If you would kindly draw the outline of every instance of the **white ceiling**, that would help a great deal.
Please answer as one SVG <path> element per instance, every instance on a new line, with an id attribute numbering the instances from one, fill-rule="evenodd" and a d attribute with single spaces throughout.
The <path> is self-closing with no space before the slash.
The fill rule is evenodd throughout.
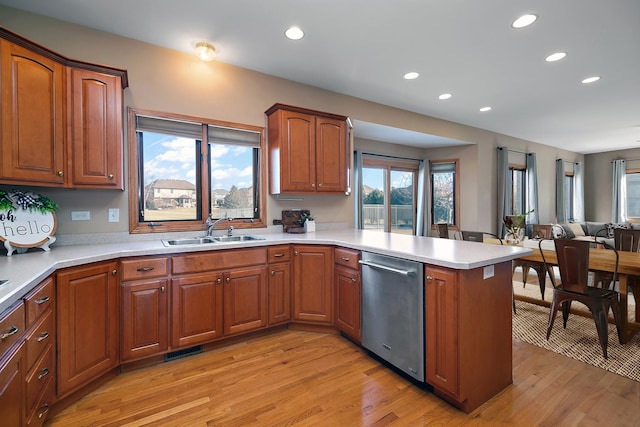
<path id="1" fill-rule="evenodd" d="M 209 41 L 219 49 L 219 61 L 415 112 L 577 152 L 588 153 L 640 147 L 640 0 L 625 0 L 257 0 L 0 0 L 2 4 L 174 49 L 191 52 L 198 41 Z M 394 131 L 386 127 L 364 124 L 370 130 L 357 135 L 373 139 L 402 141 L 409 135 L 413 144 L 427 144 L 429 139 L 408 131 L 380 137 L 378 133 Z M 536 13 L 540 19 L 528 28 L 513 30 L 509 24 L 523 13 Z M 286 39 L 282 32 L 291 25 L 300 26 L 307 35 L 297 43 Z M 548 64 L 543 58 L 557 50 L 569 53 L 563 61 Z M 583 85 L 579 81 L 594 74 L 602 77 L 598 83 Z M 401 78 L 408 71 L 418 71 L 421 77 L 411 81 Z M 440 102 L 437 96 L 448 91 L 454 97 Z M 478 108 L 488 105 L 494 110 L 481 114 Z"/>

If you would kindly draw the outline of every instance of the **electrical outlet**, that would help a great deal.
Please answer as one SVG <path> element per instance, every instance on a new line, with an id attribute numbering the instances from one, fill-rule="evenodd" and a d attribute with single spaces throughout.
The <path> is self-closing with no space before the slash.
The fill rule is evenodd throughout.
<path id="1" fill-rule="evenodd" d="M 483 279 L 487 279 L 492 277 L 495 275 L 494 266 L 495 265 L 488 265 L 490 266 L 485 266 L 483 269 Z"/>
<path id="2" fill-rule="evenodd" d="M 117 208 L 110 208 L 108 211 L 108 222 L 119 222 L 119 209 Z"/>
<path id="3" fill-rule="evenodd" d="M 71 220 L 74 221 L 86 221 L 90 220 L 90 211 L 72 211 L 71 214 Z"/>

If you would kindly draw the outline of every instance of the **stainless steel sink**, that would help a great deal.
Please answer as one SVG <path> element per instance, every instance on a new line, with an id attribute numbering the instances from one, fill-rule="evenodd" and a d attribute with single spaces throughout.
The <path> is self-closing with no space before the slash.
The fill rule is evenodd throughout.
<path id="1" fill-rule="evenodd" d="M 219 242 L 212 237 L 206 236 L 207 237 L 191 238 L 176 239 L 166 240 L 162 240 L 162 243 L 166 246 L 192 245 L 213 244 Z"/>
<path id="2" fill-rule="evenodd" d="M 250 235 L 238 235 L 236 236 L 217 236 L 213 237 L 214 240 L 222 243 L 223 242 L 241 242 L 245 241 L 266 240 L 263 238 Z"/>

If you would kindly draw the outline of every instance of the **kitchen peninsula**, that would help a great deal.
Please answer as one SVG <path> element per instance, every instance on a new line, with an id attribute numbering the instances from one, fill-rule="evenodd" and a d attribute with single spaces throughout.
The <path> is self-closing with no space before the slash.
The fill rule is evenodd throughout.
<path id="1" fill-rule="evenodd" d="M 17 305 L 25 304 L 28 320 L 30 296 L 44 284 L 58 290 L 47 298 L 57 297 L 57 306 L 52 306 L 57 324 L 57 389 L 49 394 L 42 392 L 40 398 L 66 406 L 91 390 L 91 385 L 108 374 L 116 375 L 122 366 L 160 357 L 171 352 L 277 326 L 286 325 L 321 330 L 339 330 L 359 345 L 359 287 L 352 291 L 348 284 L 360 285 L 358 258 L 361 250 L 423 263 L 425 284 L 425 338 L 426 382 L 432 386 L 436 394 L 466 412 L 470 412 L 511 384 L 511 260 L 531 253 L 531 249 L 349 229 L 339 229 L 299 235 L 285 234 L 259 234 L 264 240 L 167 247 L 159 240 L 55 247 L 49 252 L 36 251 L 0 259 L 0 276 L 11 281 L 0 288 L 0 313 L 13 313 Z M 102 367 L 70 373 L 74 338 L 69 323 L 73 321 L 75 308 L 66 301 L 77 286 L 83 296 L 102 302 L 109 311 L 107 333 L 95 331 L 98 336 L 110 336 L 112 343 Z M 152 345 L 137 341 L 140 331 L 130 325 L 139 313 L 130 316 L 133 303 L 149 303 L 146 297 L 166 308 L 157 319 L 158 341 Z M 190 331 L 190 322 L 181 320 L 202 303 L 201 295 L 211 296 L 211 302 L 221 300 L 211 317 L 214 326 L 204 335 Z M 99 289 L 99 298 L 82 291 L 84 276 L 77 273 L 78 269 L 106 280 L 109 285 Z M 22 355 L 18 342 L 7 350 L 4 346 L 2 360 Z M 239 300 L 256 307 L 256 316 L 245 319 L 246 308 L 235 305 Z M 343 307 L 344 300 L 357 305 L 350 311 Z M 341 327 L 346 323 L 357 323 L 351 330 Z M 316 268 L 319 259 L 323 268 Z"/>

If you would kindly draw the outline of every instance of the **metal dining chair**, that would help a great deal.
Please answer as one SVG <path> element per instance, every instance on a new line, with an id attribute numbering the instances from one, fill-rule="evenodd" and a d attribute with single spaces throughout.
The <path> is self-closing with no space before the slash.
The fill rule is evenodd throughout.
<path id="1" fill-rule="evenodd" d="M 438 229 L 438 233 L 440 238 L 449 238 L 449 234 L 448 225 L 447 223 L 438 223 L 437 225 Z"/>
<path id="2" fill-rule="evenodd" d="M 561 283 L 557 284 L 552 276 L 552 282 L 554 286 L 546 337 L 548 341 L 551 333 L 557 312 L 561 306 L 563 315 L 563 327 L 566 327 L 572 301 L 579 301 L 588 307 L 594 320 L 603 354 L 607 360 L 608 334 L 608 311 L 612 310 L 618 334 L 619 343 L 622 343 L 619 309 L 618 303 L 619 297 L 618 293 L 612 290 L 588 286 L 589 262 L 589 250 L 592 242 L 568 239 L 554 239 L 558 266 L 560 271 Z M 616 253 L 616 261 L 613 275 L 615 280 L 617 273 L 619 256 L 616 248 L 611 248 Z M 542 246 L 543 239 L 539 243 L 539 249 L 546 267 L 547 263 Z"/>

